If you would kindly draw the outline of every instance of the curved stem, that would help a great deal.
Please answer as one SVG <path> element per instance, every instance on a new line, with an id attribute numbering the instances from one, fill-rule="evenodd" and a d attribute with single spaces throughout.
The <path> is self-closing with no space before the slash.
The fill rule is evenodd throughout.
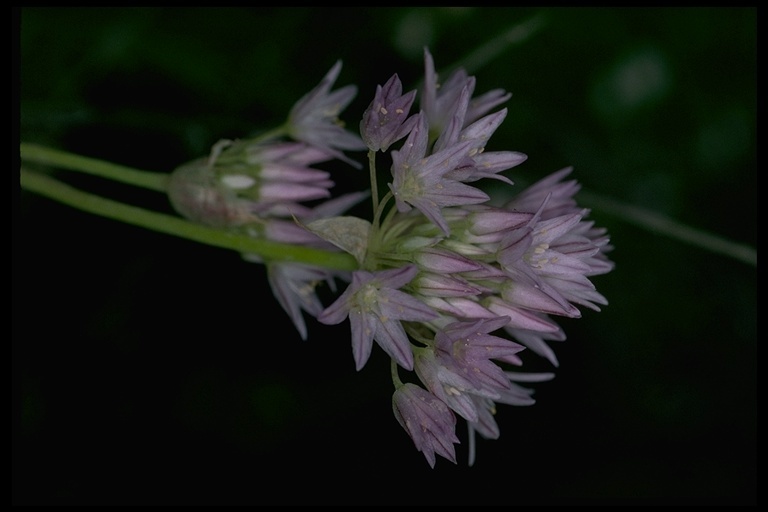
<path id="1" fill-rule="evenodd" d="M 730 257 L 756 267 L 757 263 L 757 251 L 748 245 L 736 243 L 716 235 L 684 225 L 658 213 L 634 206 L 625 204 L 609 198 L 581 189 L 578 194 L 586 205 L 614 216 L 649 231 L 659 233 L 704 249 Z"/>
<path id="2" fill-rule="evenodd" d="M 284 124 L 275 128 L 262 133 L 252 138 L 245 140 L 252 144 L 259 144 L 279 138 L 287 135 L 287 126 L 288 125 Z"/>
<path id="3" fill-rule="evenodd" d="M 471 74 L 484 67 L 512 46 L 523 43 L 530 38 L 543 27 L 547 20 L 545 12 L 539 12 L 526 20 L 510 27 L 502 33 L 476 48 L 463 58 L 452 65 L 450 69 L 462 68 Z M 448 71 L 442 69 L 439 76 L 447 76 Z"/>
<path id="4" fill-rule="evenodd" d="M 20 174 L 22 188 L 39 194 L 67 205 L 87 212 L 164 233 L 206 244 L 245 253 L 256 254 L 267 260 L 302 263 L 338 270 L 353 270 L 357 268 L 357 262 L 351 255 L 343 252 L 333 252 L 257 239 L 234 232 L 211 228 L 190 222 L 179 217 L 154 212 L 81 191 L 41 173 L 22 168 Z"/>
<path id="5" fill-rule="evenodd" d="M 167 191 L 169 175 L 161 173 L 144 171 L 99 160 L 41 146 L 36 144 L 20 143 L 20 153 L 22 161 L 33 162 L 44 164 L 93 175 L 164 193 Z"/>

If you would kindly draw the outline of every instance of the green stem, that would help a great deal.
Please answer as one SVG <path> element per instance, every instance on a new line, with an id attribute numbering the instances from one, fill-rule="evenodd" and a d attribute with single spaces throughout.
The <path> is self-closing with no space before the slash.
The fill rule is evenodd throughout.
<path id="1" fill-rule="evenodd" d="M 748 245 L 736 243 L 716 235 L 687 226 L 655 212 L 622 203 L 606 197 L 581 189 L 578 194 L 579 198 L 584 200 L 585 205 L 612 215 L 624 221 L 638 226 L 649 231 L 659 233 L 710 251 L 730 257 L 756 267 L 757 263 L 757 251 Z"/>
<path id="2" fill-rule="evenodd" d="M 392 380 L 396 390 L 403 385 L 402 381 L 399 377 L 398 369 L 398 365 L 394 359 L 391 359 L 391 364 L 390 368 Z"/>
<path id="3" fill-rule="evenodd" d="M 22 188 L 39 194 L 67 205 L 87 212 L 142 227 L 159 232 L 176 236 L 205 244 L 246 253 L 256 254 L 267 260 L 310 264 L 330 269 L 345 270 L 355 270 L 358 264 L 352 255 L 345 253 L 328 251 L 255 239 L 245 235 L 211 228 L 190 222 L 179 217 L 154 212 L 81 191 L 41 173 L 22 168 L 20 174 Z"/>
<path id="4" fill-rule="evenodd" d="M 288 129 L 287 124 L 283 124 L 283 125 L 267 131 L 251 139 L 246 140 L 253 144 L 259 144 L 283 137 L 288 135 Z"/>
<path id="5" fill-rule="evenodd" d="M 378 195 L 378 191 L 376 169 L 375 159 L 376 157 L 376 152 L 372 150 L 368 151 L 369 168 L 371 188 L 371 192 L 373 205 L 373 210 L 374 214 L 377 212 L 379 199 Z"/>
<path id="6" fill-rule="evenodd" d="M 462 59 L 455 63 L 450 69 L 463 68 L 469 75 L 473 74 L 478 70 L 486 66 L 504 52 L 514 45 L 523 43 L 534 35 L 540 30 L 547 20 L 544 13 L 539 13 L 522 22 L 514 25 L 499 35 L 476 48 Z M 447 70 L 440 70 L 440 76 L 447 76 L 449 71 Z"/>
<path id="7" fill-rule="evenodd" d="M 20 143 L 20 152 L 22 161 L 38 163 L 93 175 L 164 193 L 166 192 L 169 175 L 161 173 L 144 171 L 66 152 L 28 143 Z"/>

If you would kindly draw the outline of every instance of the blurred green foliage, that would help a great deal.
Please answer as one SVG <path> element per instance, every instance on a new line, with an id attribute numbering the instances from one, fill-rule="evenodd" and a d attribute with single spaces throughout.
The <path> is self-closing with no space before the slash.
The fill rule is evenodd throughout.
<path id="1" fill-rule="evenodd" d="M 14 504 L 293 504 L 550 504 L 555 503 L 756 504 L 756 268 L 638 227 L 595 208 L 593 218 L 611 232 L 616 270 L 593 281 L 611 303 L 601 312 L 585 311 L 582 319 L 561 321 L 569 339 L 556 347 L 561 363 L 556 380 L 538 387 L 535 407 L 499 410 L 500 440 L 479 442 L 477 466 L 465 468 L 466 442 L 460 447 L 457 467 L 441 459 L 432 471 L 391 415 L 388 363 L 379 352 L 360 373 L 354 373 L 347 325 L 334 328 L 311 323 L 309 341 L 302 342 L 268 290 L 263 269 L 226 252 L 96 218 L 23 192 L 14 210 L 13 331 L 14 380 Z M 142 8 L 72 8 L 28 7 L 18 10 L 19 139 L 160 173 L 205 154 L 217 139 L 242 137 L 281 123 L 294 102 L 317 83 L 338 58 L 345 63 L 337 85 L 357 84 L 358 96 L 342 117 L 353 130 L 377 86 L 397 72 L 408 89 L 421 79 L 423 47 L 428 45 L 440 70 L 462 61 L 477 78 L 478 93 L 499 87 L 513 92 L 508 115 L 488 147 L 525 152 L 529 160 L 507 173 L 520 187 L 569 164 L 586 191 L 654 211 L 739 243 L 757 247 L 757 13 L 755 8 L 492 8 L 486 7 Z M 63 174 L 72 181 L 135 204 L 170 211 L 165 197 Z M 462 60 L 530 19 L 541 24 L 525 39 L 507 44 L 487 62 Z M 367 175 L 340 168 L 338 189 L 366 187 Z M 531 356 L 530 369 L 548 368 Z"/>

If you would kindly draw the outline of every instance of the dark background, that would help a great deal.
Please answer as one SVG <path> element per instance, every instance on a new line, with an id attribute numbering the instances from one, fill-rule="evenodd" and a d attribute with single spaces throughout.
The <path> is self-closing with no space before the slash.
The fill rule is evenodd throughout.
<path id="1" fill-rule="evenodd" d="M 269 292 L 263 267 L 242 261 L 237 254 L 90 215 L 28 192 L 13 195 L 13 504 L 412 504 L 416 505 L 629 504 L 756 505 L 756 266 L 635 225 L 595 206 L 592 217 L 611 232 L 616 270 L 592 280 L 611 303 L 600 312 L 585 310 L 582 319 L 561 321 L 569 339 L 555 346 L 561 364 L 553 381 L 537 385 L 534 407 L 499 407 L 500 440 L 478 442 L 477 464 L 466 467 L 466 429 L 460 421 L 457 466 L 441 458 L 432 470 L 392 416 L 389 364 L 378 347 L 362 372 L 354 371 L 347 323 L 332 328 L 309 321 L 309 339 L 303 342 Z M 345 63 L 336 87 L 357 83 L 359 95 L 341 117 L 354 129 L 377 86 L 397 72 L 410 90 L 422 76 L 422 48 L 428 45 L 440 70 L 533 16 L 543 22 L 539 31 L 474 69 L 478 93 L 501 87 L 513 93 L 507 118 L 488 148 L 524 151 L 529 160 L 507 173 L 520 187 L 569 164 L 584 187 L 584 206 L 591 194 L 647 209 L 741 244 L 757 247 L 756 121 L 757 15 L 756 8 L 548 8 L 410 8 L 266 8 L 240 9 L 24 8 L 17 12 L 20 139 L 151 171 L 166 172 L 205 153 L 217 139 L 241 137 L 281 122 L 294 102 L 316 84 L 338 58 Z M 59 178 L 112 198 L 170 213 L 164 196 L 63 171 Z M 367 173 L 340 167 L 337 191 L 366 187 Z M 525 367 L 546 370 L 547 365 L 530 353 Z"/>

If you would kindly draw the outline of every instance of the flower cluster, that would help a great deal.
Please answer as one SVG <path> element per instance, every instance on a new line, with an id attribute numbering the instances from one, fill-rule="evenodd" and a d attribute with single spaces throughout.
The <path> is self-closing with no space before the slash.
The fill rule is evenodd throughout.
<path id="1" fill-rule="evenodd" d="M 330 91 L 341 69 L 338 61 L 316 88 L 295 104 L 284 127 L 265 139 L 218 142 L 208 158 L 182 166 L 173 174 L 171 200 L 178 211 L 189 218 L 216 226 L 243 229 L 254 237 L 353 254 L 359 267 L 346 273 L 313 265 L 264 260 L 255 254 L 244 257 L 267 265 L 270 287 L 303 338 L 307 338 L 305 313 L 328 325 L 349 321 L 353 359 L 357 371 L 365 366 L 376 343 L 392 360 L 393 414 L 433 468 L 438 455 L 455 463 L 457 416 L 468 422 L 470 465 L 475 461 L 475 435 L 496 440 L 501 433 L 493 415 L 498 404 L 531 405 L 533 391 L 523 384 L 551 379 L 554 374 L 512 371 L 524 364 L 519 353 L 527 348 L 558 367 L 558 361 L 549 343 L 566 339 L 555 317 L 578 318 L 581 306 L 595 310 L 608 303 L 589 279 L 614 267 L 607 255 L 611 248 L 606 232 L 588 219 L 589 211 L 576 205 L 577 181 L 568 178 L 571 167 L 555 172 L 498 205 L 477 183 L 486 178 L 514 185 L 504 172 L 527 160 L 524 154 L 514 151 L 486 151 L 486 145 L 507 114 L 508 92 L 498 89 L 476 96 L 475 79 L 460 68 L 440 83 L 430 52 L 425 49 L 423 89 L 405 92 L 397 73 L 377 89 L 360 122 L 360 137 L 345 129 L 337 117 L 357 92 L 353 86 Z M 356 165 L 343 151 L 367 150 L 371 176 L 371 192 L 374 210 L 371 221 L 341 214 L 370 194 L 366 191 L 331 198 L 332 181 L 327 173 L 311 166 L 335 158 Z M 347 285 L 331 304 L 323 305 L 316 291 L 321 282 L 334 291 L 338 280 Z M 388 190 L 379 197 L 377 160 L 389 166 Z"/>

